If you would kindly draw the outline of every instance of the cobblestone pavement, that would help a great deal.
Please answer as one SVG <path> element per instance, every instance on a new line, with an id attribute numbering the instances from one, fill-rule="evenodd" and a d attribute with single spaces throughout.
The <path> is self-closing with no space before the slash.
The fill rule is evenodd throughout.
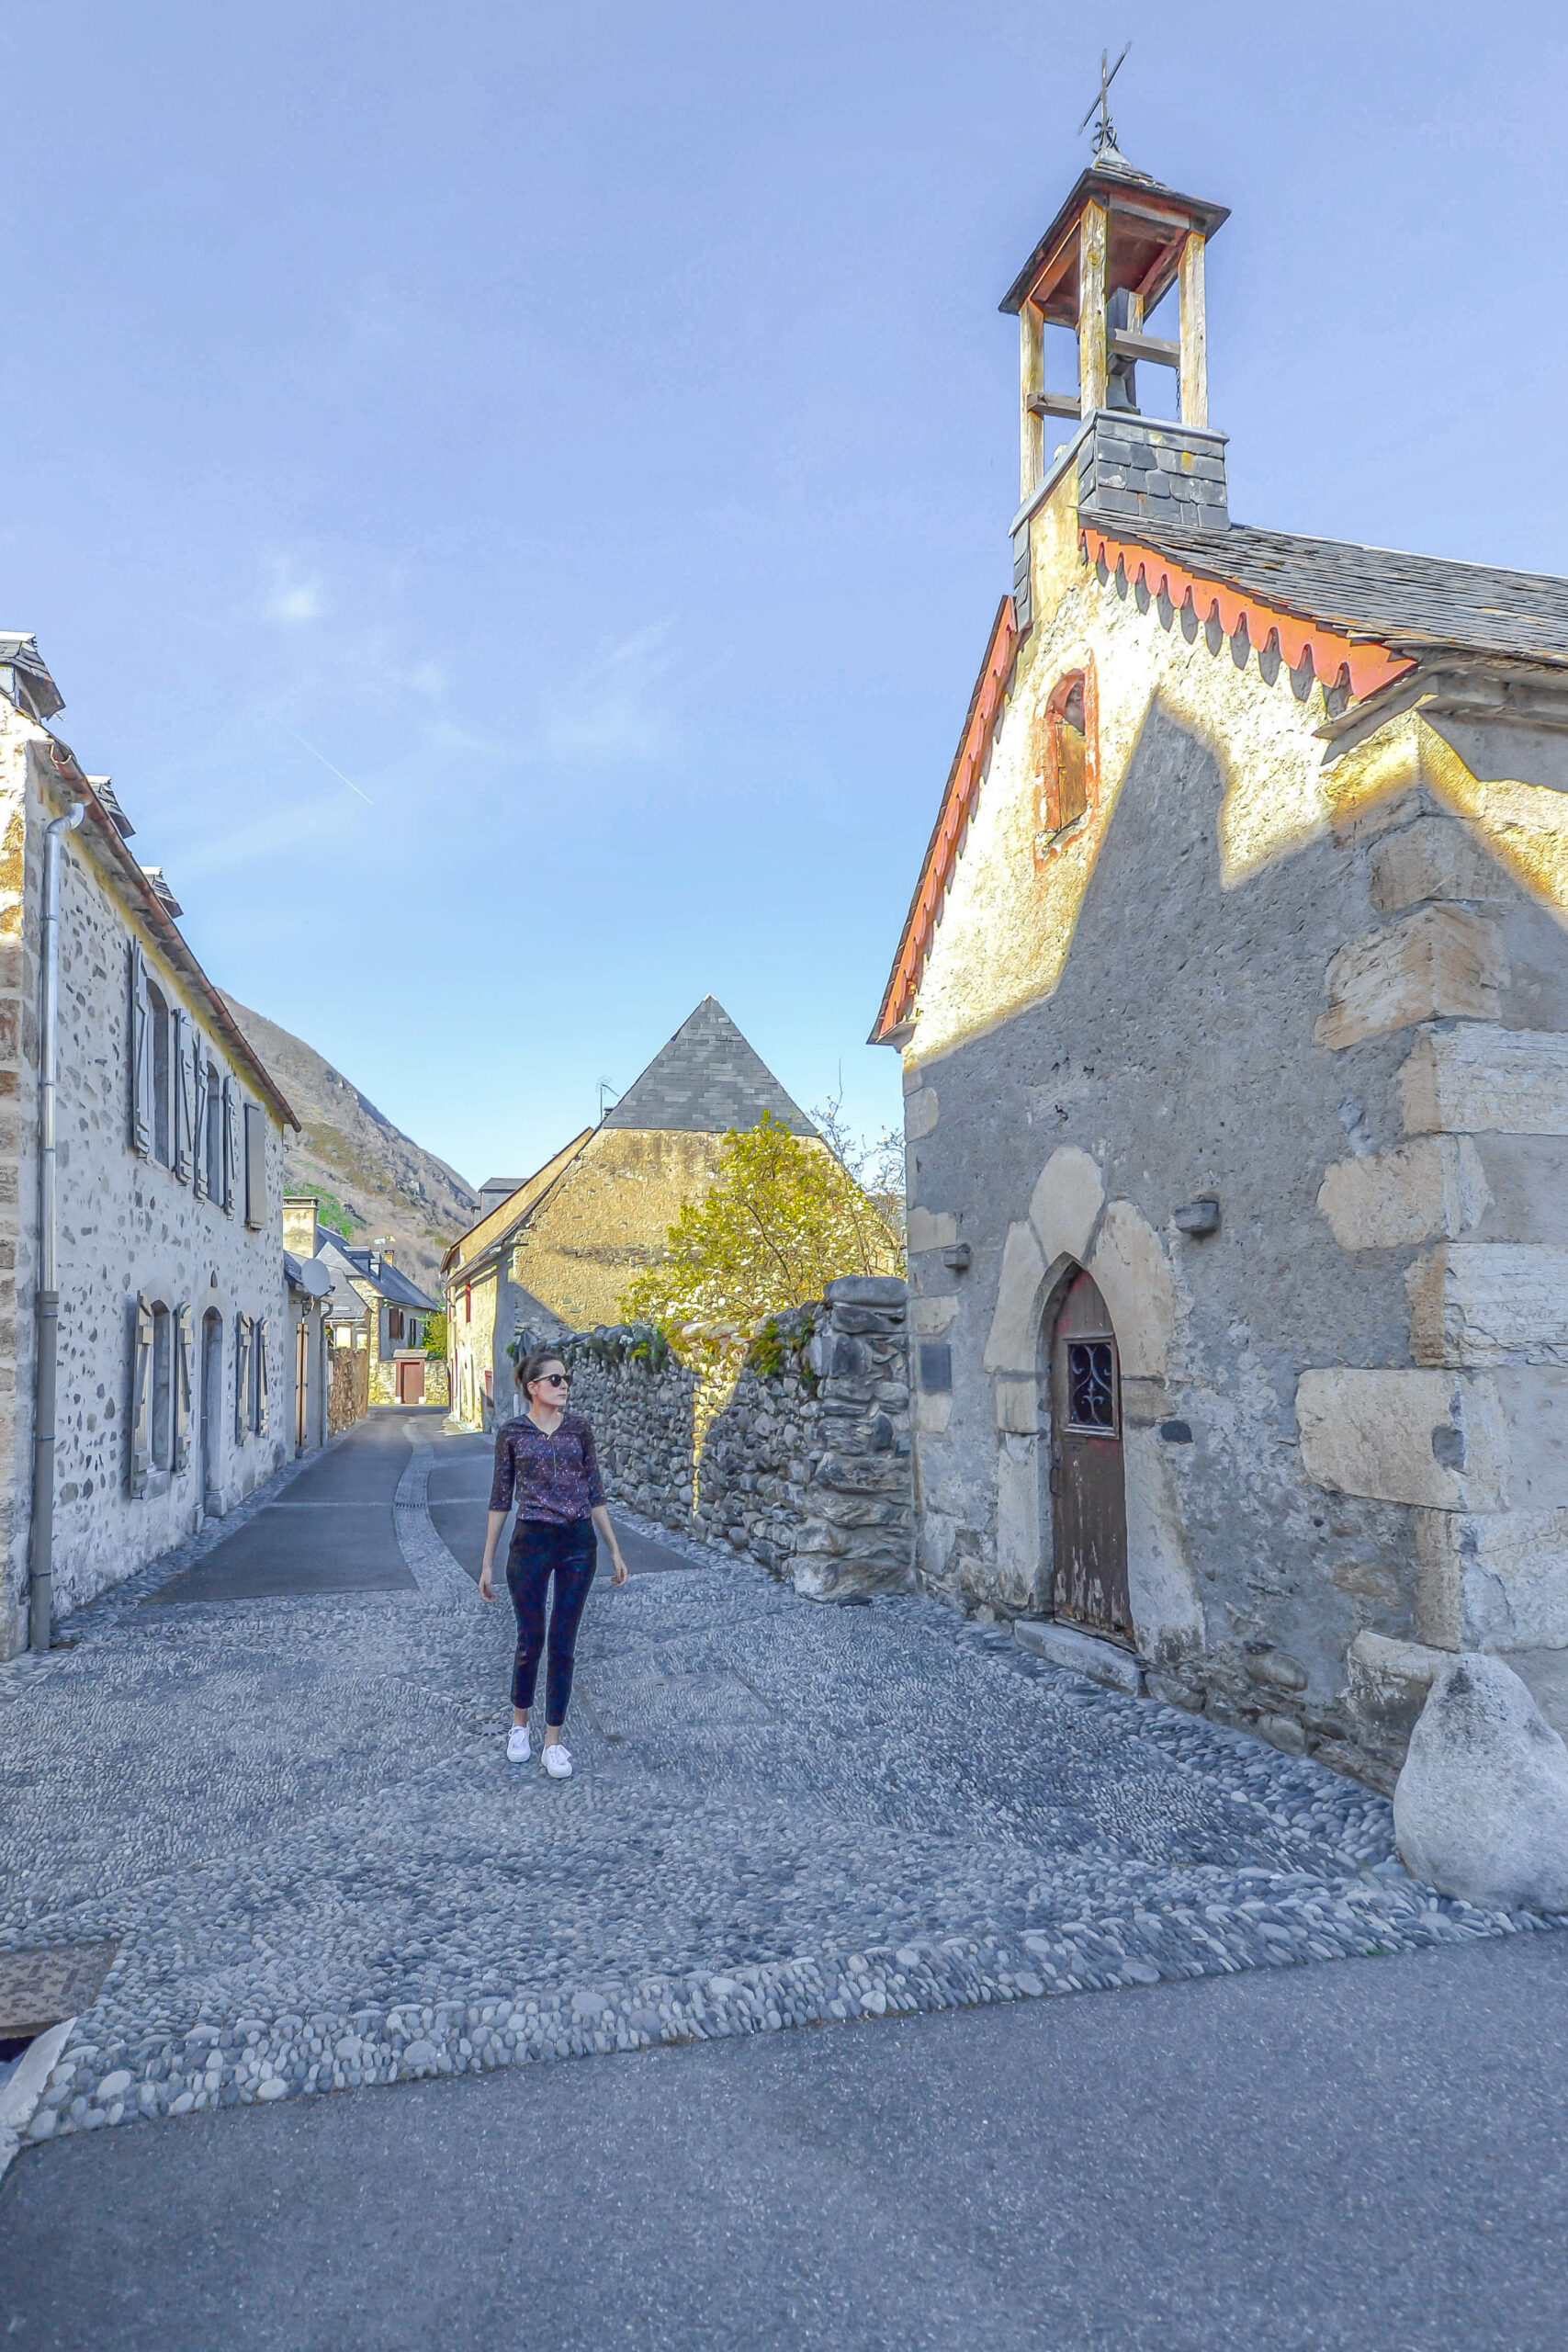
<path id="1" fill-rule="evenodd" d="M 642 1527 L 629 1585 L 597 1584 L 581 1636 L 569 1782 L 504 1761 L 511 1613 L 486 1608 L 431 1519 L 432 1472 L 448 1533 L 482 1524 L 485 1447 L 388 1416 L 351 1437 L 330 1477 L 351 1481 L 408 1574 L 390 1589 L 356 1534 L 349 1589 L 331 1591 L 335 1504 L 270 1500 L 247 1529 L 246 1578 L 257 1584 L 256 1530 L 274 1531 L 274 1591 L 148 1606 L 153 1571 L 82 1615 L 76 1645 L 12 1681 L 0 1717 L 0 1949 L 118 1939 L 118 1962 L 66 2045 L 30 2130 L 35 2139 L 167 2112 L 863 2015 L 927 2010 L 1441 1945 L 1545 1927 L 1430 1896 L 1393 1859 L 1389 1806 L 1361 1786 L 1194 1719 L 1100 1690 L 918 1598 L 838 1608 L 802 1600 L 753 1567 L 709 1557 Z M 203 1563 L 201 1591 L 222 1590 L 223 1546 Z"/>

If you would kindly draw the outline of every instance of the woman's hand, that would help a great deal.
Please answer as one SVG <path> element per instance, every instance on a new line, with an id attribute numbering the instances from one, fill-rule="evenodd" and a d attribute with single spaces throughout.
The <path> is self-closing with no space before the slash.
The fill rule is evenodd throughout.
<path id="1" fill-rule="evenodd" d="M 506 1510 L 497 1510 L 492 1508 L 488 1512 L 485 1542 L 479 1584 L 480 1598 L 487 1602 L 492 1602 L 495 1597 L 492 1575 L 493 1561 L 508 1515 Z"/>
<path id="2" fill-rule="evenodd" d="M 612 1550 L 613 1565 L 612 1583 L 616 1587 L 622 1586 L 626 1581 L 628 1571 L 626 1563 L 617 1545 L 614 1545 Z"/>

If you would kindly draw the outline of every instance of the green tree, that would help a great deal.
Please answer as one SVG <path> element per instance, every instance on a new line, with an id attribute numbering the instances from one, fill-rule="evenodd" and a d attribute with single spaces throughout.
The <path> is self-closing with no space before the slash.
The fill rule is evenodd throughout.
<path id="1" fill-rule="evenodd" d="M 426 1318 L 423 1348 L 427 1356 L 443 1357 L 446 1354 L 448 1340 L 447 1318 L 446 1311 L 438 1310 Z"/>
<path id="2" fill-rule="evenodd" d="M 355 1227 L 362 1222 L 339 1198 L 320 1183 L 303 1182 L 297 1187 L 298 1192 L 313 1196 L 317 1204 L 318 1221 L 322 1227 L 337 1232 L 344 1240 L 350 1239 Z"/>
<path id="3" fill-rule="evenodd" d="M 728 1133 L 713 1187 L 702 1201 L 684 1204 L 660 1261 L 639 1274 L 619 1304 L 625 1320 L 650 1322 L 670 1334 L 695 1326 L 710 1331 L 752 1332 L 770 1315 L 819 1297 L 835 1276 L 901 1272 L 904 1259 L 899 1238 L 886 1211 L 860 1185 L 840 1159 L 817 1139 L 800 1137 L 767 1114 L 754 1129 Z"/>

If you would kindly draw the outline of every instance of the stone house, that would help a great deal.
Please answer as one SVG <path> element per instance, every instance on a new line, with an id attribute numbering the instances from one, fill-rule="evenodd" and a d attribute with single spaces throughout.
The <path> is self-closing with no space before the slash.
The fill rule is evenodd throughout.
<path id="1" fill-rule="evenodd" d="M 533 1175 L 510 1190 L 501 1179 L 480 1188 L 486 1213 L 444 1259 L 453 1415 L 465 1428 L 483 1428 L 513 1410 L 513 1351 L 525 1332 L 545 1338 L 617 1321 L 620 1299 L 637 1272 L 656 1259 L 684 1203 L 703 1197 L 713 1182 L 729 1131 L 754 1127 L 767 1113 L 799 1136 L 817 1132 L 715 999 L 705 998 L 595 1128 L 583 1130 Z"/>
<path id="2" fill-rule="evenodd" d="M 345 1292 L 359 1302 L 360 1316 L 340 1317 L 335 1305 L 329 1309 L 329 1326 L 334 1335 L 348 1330 L 354 1349 L 364 1357 L 366 1406 L 447 1405 L 446 1362 L 425 1355 L 425 1334 L 430 1317 L 439 1312 L 439 1304 L 396 1266 L 392 1244 L 380 1239 L 361 1247 L 346 1243 L 330 1229 L 320 1228 L 320 1258 L 333 1279 L 334 1301 Z"/>
<path id="3" fill-rule="evenodd" d="M 1232 523 L 1223 435 L 1207 422 L 1204 258 L 1226 213 L 1134 172 L 1109 143 L 1080 178 L 1002 302 L 1021 324 L 1021 503 L 1010 526 L 1011 587 L 998 606 L 874 1035 L 904 1058 L 920 1577 L 966 1607 L 1017 1619 L 1107 1676 L 1386 1780 L 1440 1654 L 1469 1645 L 1503 1653 L 1562 1723 L 1568 1672 L 1568 582 Z M 1047 326 L 1076 338 L 1076 388 L 1046 390 Z M 1160 422 L 1138 402 L 1156 369 L 1176 378 L 1179 418 Z M 1174 336 L 1147 331 L 1168 289 L 1180 311 Z"/>
<path id="4" fill-rule="evenodd" d="M 286 1195 L 283 1205 L 284 1271 L 288 1296 L 292 1416 L 296 1453 L 321 1445 L 365 1410 L 334 1415 L 333 1274 L 319 1256 L 321 1236 L 316 1199 L 310 1195 Z"/>
<path id="5" fill-rule="evenodd" d="M 85 1603 L 228 1509 L 282 1463 L 292 1440 L 292 1369 L 281 1223 L 282 1134 L 291 1111 L 181 935 L 178 906 L 158 868 L 142 869 L 128 845 L 133 830 L 106 777 L 88 778 L 48 724 L 63 705 L 33 639 L 0 638 L 0 1656 L 48 1636 L 49 1619 Z"/>

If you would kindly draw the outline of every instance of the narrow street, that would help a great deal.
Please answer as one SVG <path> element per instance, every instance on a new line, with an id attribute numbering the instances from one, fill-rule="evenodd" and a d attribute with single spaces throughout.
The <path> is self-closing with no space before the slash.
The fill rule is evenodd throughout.
<path id="1" fill-rule="evenodd" d="M 597 1583 L 580 1646 L 569 1783 L 504 1762 L 511 1612 L 477 1598 L 491 1449 L 425 1413 L 377 1413 L 184 1564 L 146 1572 L 66 1628 L 75 1645 L 6 1680 L 0 1713 L 0 1949 L 114 1945 L 115 1965 L 74 2027 L 0 2198 L 8 2341 L 40 2346 L 489 2346 L 538 2335 L 574 2346 L 1019 2345 L 1526 2346 L 1553 2342 L 1567 2182 L 1553 2119 L 1568 2079 L 1561 1937 L 1428 1895 L 1393 1860 L 1387 1804 L 1309 1762 L 1088 1684 L 919 1599 L 824 1608 L 743 1565 L 628 1529 L 629 1585 Z"/>

